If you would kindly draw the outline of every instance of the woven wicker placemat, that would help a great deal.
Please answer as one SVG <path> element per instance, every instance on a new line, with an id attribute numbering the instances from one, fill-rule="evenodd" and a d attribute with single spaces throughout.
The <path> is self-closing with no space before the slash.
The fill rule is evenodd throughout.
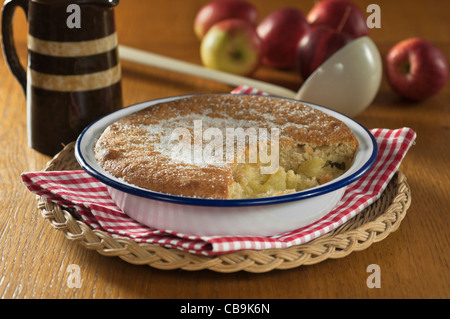
<path id="1" fill-rule="evenodd" d="M 308 243 L 284 249 L 272 249 L 257 251 L 247 250 L 215 256 L 206 256 L 192 254 L 175 249 L 166 248 L 151 244 L 138 243 L 127 238 L 119 238 L 110 236 L 107 232 L 92 229 L 77 217 L 75 213 L 51 202 L 41 197 L 38 198 L 38 207 L 44 218 L 48 220 L 53 228 L 62 232 L 70 240 L 78 243 L 90 250 L 94 250 L 105 256 L 118 257 L 127 262 L 139 265 L 148 265 L 155 268 L 169 270 L 180 269 L 194 271 L 206 269 L 218 272 L 231 272 L 244 271 L 258 273 L 266 272 L 276 269 L 289 269 L 318 263 L 330 258 L 342 258 L 354 251 L 359 251 L 367 248 L 373 243 L 381 241 L 398 228 L 406 213 L 411 201 L 410 189 L 405 176 L 400 172 L 396 172 L 380 199 L 353 218 L 335 230 Z M 74 143 L 69 144 L 46 165 L 45 171 L 52 171 L 81 169 L 74 156 Z"/>

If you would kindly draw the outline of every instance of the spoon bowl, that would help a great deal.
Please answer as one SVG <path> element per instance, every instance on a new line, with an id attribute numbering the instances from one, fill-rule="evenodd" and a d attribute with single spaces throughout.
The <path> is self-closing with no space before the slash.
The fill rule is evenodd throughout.
<path id="1" fill-rule="evenodd" d="M 382 60 L 379 52 L 375 44 L 370 38 L 365 36 L 357 39 L 344 46 L 334 54 L 309 76 L 300 88 L 295 98 L 304 101 L 328 107 L 351 117 L 355 116 L 368 107 L 375 97 L 380 87 L 382 76 Z"/>

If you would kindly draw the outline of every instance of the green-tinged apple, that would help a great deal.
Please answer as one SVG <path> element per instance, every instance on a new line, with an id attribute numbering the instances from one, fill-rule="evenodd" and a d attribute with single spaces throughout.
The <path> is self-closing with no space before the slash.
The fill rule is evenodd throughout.
<path id="1" fill-rule="evenodd" d="M 257 28 L 257 32 L 263 43 L 263 50 L 262 63 L 268 66 L 278 68 L 292 68 L 297 66 L 297 59 L 296 54 L 298 41 L 309 28 L 309 26 L 303 13 L 296 8 L 288 7 L 284 7 L 273 12 L 263 19 Z"/>
<path id="2" fill-rule="evenodd" d="M 361 9 L 356 4 L 351 1 L 345 0 L 321 0 L 316 3 L 308 13 L 306 19 L 311 26 L 328 26 L 334 29 L 341 29 L 342 32 L 346 33 L 355 38 L 368 35 L 369 33 L 369 29 L 367 25 L 365 16 Z M 340 24 L 344 23 L 344 25 Z"/>
<path id="3" fill-rule="evenodd" d="M 386 73 L 388 81 L 393 90 L 401 96 L 409 100 L 418 101 L 428 98 L 438 93 L 445 85 L 448 79 L 449 73 L 449 66 L 445 56 L 441 50 L 428 41 L 422 38 L 411 38 L 399 42 L 390 49 L 386 56 Z"/>
<path id="4" fill-rule="evenodd" d="M 198 11 L 194 21 L 194 31 L 198 38 L 201 40 L 209 29 L 215 24 L 221 21 L 228 19 L 236 18 L 245 20 L 255 25 L 256 25 L 259 14 L 257 8 L 252 4 L 246 1 L 240 0 L 217 0 L 206 4 Z"/>
<path id="5" fill-rule="evenodd" d="M 303 79 L 305 80 L 321 65 L 336 52 L 354 39 L 347 34 L 339 32 L 338 31 L 327 26 L 317 26 L 308 30 L 298 43 L 298 68 Z"/>
<path id="6" fill-rule="evenodd" d="M 247 76 L 252 74 L 260 64 L 261 58 L 261 41 L 257 34 L 255 27 L 247 21 L 239 19 L 229 19 L 220 22 L 211 27 L 202 40 L 200 50 L 202 62 L 206 67 L 236 74 Z"/>

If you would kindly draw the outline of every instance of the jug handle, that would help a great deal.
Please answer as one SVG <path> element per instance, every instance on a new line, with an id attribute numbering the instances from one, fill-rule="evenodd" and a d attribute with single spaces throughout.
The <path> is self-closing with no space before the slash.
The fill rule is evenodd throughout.
<path id="1" fill-rule="evenodd" d="M 7 63 L 12 73 L 16 78 L 22 87 L 22 88 L 26 96 L 26 87 L 27 77 L 26 72 L 24 68 L 21 64 L 15 48 L 13 36 L 13 18 L 16 7 L 21 7 L 24 11 L 28 20 L 28 0 L 6 0 L 3 6 L 2 13 L 2 43 L 4 55 Z"/>

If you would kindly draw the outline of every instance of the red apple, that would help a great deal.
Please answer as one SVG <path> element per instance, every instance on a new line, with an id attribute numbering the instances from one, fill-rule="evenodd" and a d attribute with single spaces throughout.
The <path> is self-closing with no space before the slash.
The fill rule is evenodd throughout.
<path id="1" fill-rule="evenodd" d="M 354 39 L 347 34 L 338 32 L 336 30 L 326 26 L 317 26 L 319 27 L 314 27 L 307 31 L 298 44 L 298 65 L 301 76 L 305 80 L 322 64 L 337 51 L 353 40 Z"/>
<path id="2" fill-rule="evenodd" d="M 386 55 L 386 72 L 388 81 L 393 90 L 403 97 L 415 101 L 423 100 L 438 93 L 445 85 L 448 79 L 449 73 L 449 66 L 445 56 L 438 48 L 423 38 L 411 38 L 402 41 L 393 46 Z"/>
<path id="3" fill-rule="evenodd" d="M 254 25 L 247 21 L 239 19 L 228 19 L 220 22 L 211 27 L 202 40 L 200 49 L 202 62 L 206 67 L 232 73 L 246 76 L 252 74 L 260 64 L 261 56 L 261 41 L 257 34 Z"/>
<path id="4" fill-rule="evenodd" d="M 240 0 L 216 0 L 201 7 L 196 16 L 194 22 L 194 31 L 198 38 L 201 40 L 208 30 L 216 23 L 227 19 L 236 18 L 242 19 L 251 22 L 256 26 L 257 20 L 259 15 L 258 11 L 254 5 L 248 2 Z"/>
<path id="5" fill-rule="evenodd" d="M 298 42 L 309 26 L 303 13 L 297 9 L 287 7 L 276 10 L 263 19 L 256 29 L 263 43 L 263 51 L 262 62 L 266 65 L 278 68 L 289 68 L 297 66 L 296 52 Z"/>
<path id="6" fill-rule="evenodd" d="M 307 16 L 307 21 L 312 26 L 316 26 L 325 25 L 335 29 L 347 33 L 355 38 L 368 35 L 369 31 L 364 13 L 361 10 L 355 3 L 345 0 L 323 0 L 318 2 L 317 2 L 309 12 Z"/>

